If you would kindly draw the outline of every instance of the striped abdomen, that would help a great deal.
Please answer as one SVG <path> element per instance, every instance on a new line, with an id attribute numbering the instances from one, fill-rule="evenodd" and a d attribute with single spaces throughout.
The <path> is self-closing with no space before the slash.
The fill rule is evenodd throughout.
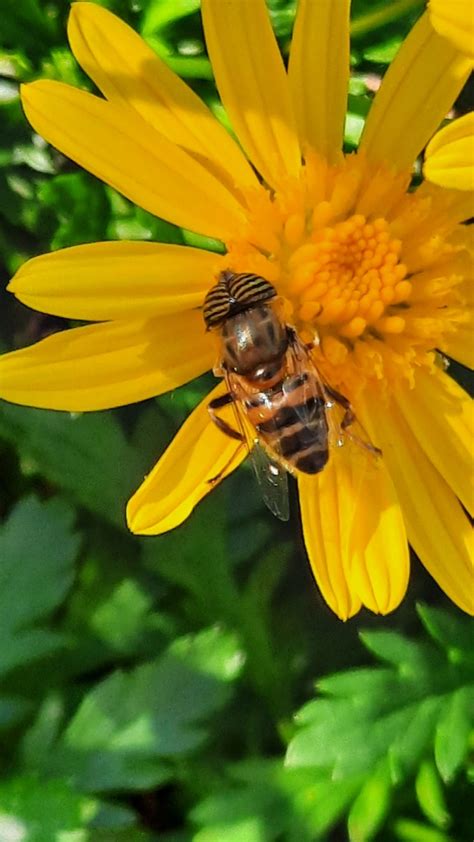
<path id="1" fill-rule="evenodd" d="M 311 373 L 305 372 L 298 374 L 288 375 L 270 386 L 263 386 L 260 392 L 246 398 L 244 404 L 249 421 L 256 430 L 263 443 L 269 447 L 279 460 L 287 463 L 291 468 L 310 474 L 316 474 L 324 467 L 328 459 L 328 428 L 325 403 L 318 381 Z"/>

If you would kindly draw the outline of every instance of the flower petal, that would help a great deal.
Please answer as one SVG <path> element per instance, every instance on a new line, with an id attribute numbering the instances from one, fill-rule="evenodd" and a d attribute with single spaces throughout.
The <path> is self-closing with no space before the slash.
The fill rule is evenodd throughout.
<path id="1" fill-rule="evenodd" d="M 341 459 L 333 458 L 321 474 L 314 476 L 298 473 L 298 484 L 304 540 L 312 570 L 319 588 L 326 602 L 339 618 L 345 620 L 357 613 L 361 606 L 361 600 L 352 586 L 347 567 L 348 537 L 352 523 L 352 510 L 351 487 Z"/>
<path id="2" fill-rule="evenodd" d="M 129 110 L 59 82 L 39 81 L 22 87 L 22 100 L 26 115 L 35 130 L 74 161 L 145 209 L 176 224 L 210 236 L 226 239 L 242 220 L 242 210 L 236 199 L 215 177 L 183 150 L 163 137 L 140 117 Z"/>
<path id="3" fill-rule="evenodd" d="M 425 178 L 443 187 L 461 190 L 474 190 L 474 111 L 450 123 L 437 133 L 428 145 L 425 153 L 424 172 Z"/>
<path id="4" fill-rule="evenodd" d="M 361 420 L 375 443 L 381 447 L 401 504 L 409 540 L 415 551 L 429 572 L 453 602 L 466 612 L 474 613 L 474 571 L 469 551 L 470 527 L 461 506 L 448 485 L 425 454 L 412 431 L 393 400 L 388 407 L 376 390 L 361 398 L 360 409 Z"/>
<path id="5" fill-rule="evenodd" d="M 474 16 L 472 0 L 429 0 L 428 9 L 432 26 L 439 34 L 452 42 L 459 50 L 474 59 Z"/>
<path id="6" fill-rule="evenodd" d="M 213 278 L 217 255 L 204 250 L 178 245 L 143 242 L 103 242 L 63 249 L 31 259 L 20 268 L 8 286 L 9 291 L 26 305 L 40 311 L 68 318 L 84 320 L 103 320 L 142 317 L 180 312 L 200 307 Z"/>
<path id="7" fill-rule="evenodd" d="M 312 513 L 302 504 L 303 522 L 308 550 L 316 578 L 326 599 L 336 613 L 344 619 L 354 613 L 354 606 L 362 604 L 376 613 L 386 614 L 397 607 L 405 594 L 409 575 L 409 552 L 402 514 L 392 482 L 382 459 L 377 459 L 353 442 L 348 441 L 341 450 L 333 450 L 329 463 L 315 481 L 308 478 L 299 478 L 300 494 L 303 489 L 306 497 L 312 485 Z"/>
<path id="8" fill-rule="evenodd" d="M 220 384 L 203 400 L 188 418 L 156 465 L 130 500 L 127 507 L 127 519 L 130 530 L 136 534 L 157 535 L 174 528 L 185 520 L 200 500 L 216 486 L 214 479 L 219 475 L 219 481 L 230 473 L 240 464 L 247 454 L 246 448 L 220 431 L 209 417 L 208 405 L 211 400 L 225 393 L 226 387 L 224 383 Z M 232 407 L 222 409 L 222 417 L 235 426 Z"/>
<path id="9" fill-rule="evenodd" d="M 350 559 L 351 581 L 363 604 L 375 613 L 387 614 L 397 608 L 404 596 L 408 585 L 410 565 L 409 560 L 409 548 L 402 511 L 389 473 L 382 459 L 377 459 L 368 454 L 360 454 L 352 458 L 352 481 L 354 500 L 353 529 Z"/>
<path id="10" fill-rule="evenodd" d="M 88 411 L 114 407 L 146 399 L 179 386 L 209 369 L 214 362 L 215 352 L 209 336 L 204 333 L 201 314 L 192 312 L 173 314 L 153 319 L 120 321 L 76 328 L 52 335 L 30 347 L 0 356 L 0 397 L 12 402 L 37 407 L 73 411 Z"/>
<path id="11" fill-rule="evenodd" d="M 292 110 L 288 82 L 281 55 L 272 30 L 264 0 L 245 2 L 238 0 L 202 0 L 202 13 L 206 41 L 221 99 L 239 139 L 249 158 L 268 184 L 276 188 L 289 175 L 298 176 L 301 163 L 296 124 Z"/>
<path id="12" fill-rule="evenodd" d="M 415 25 L 388 70 L 371 108 L 361 140 L 360 147 L 371 161 L 390 163 L 400 170 L 408 169 L 436 130 L 452 105 L 468 77 L 472 66 L 470 60 L 460 55 L 452 44 L 435 32 L 430 23 L 426 12 Z"/>
<path id="13" fill-rule="evenodd" d="M 470 513 L 474 515 L 474 492 L 472 464 L 474 421 L 474 405 L 468 394 L 446 373 L 437 368 L 431 373 L 421 369 L 417 372 L 413 390 L 405 386 L 397 389 L 395 397 L 403 416 L 421 447 L 439 472 Z"/>
<path id="14" fill-rule="evenodd" d="M 220 170 L 228 185 L 256 186 L 257 181 L 253 171 L 236 143 L 214 117 L 202 101 L 153 51 L 138 34 L 112 13 L 96 3 L 79 2 L 72 5 L 68 26 L 69 41 L 76 59 L 87 74 L 109 100 L 132 108 L 167 139 L 199 157 L 204 166 L 212 172 Z"/>
<path id="15" fill-rule="evenodd" d="M 444 338 L 442 350 L 453 359 L 465 366 L 472 369 L 474 368 L 474 344 L 473 340 L 474 330 L 474 319 L 471 312 L 463 325 L 457 326 L 456 331 Z"/>
<path id="16" fill-rule="evenodd" d="M 299 0 L 291 47 L 288 73 L 291 93 L 302 145 L 309 145 L 333 164 L 341 157 L 349 77 L 349 12 L 350 0 L 318 0 Z"/>

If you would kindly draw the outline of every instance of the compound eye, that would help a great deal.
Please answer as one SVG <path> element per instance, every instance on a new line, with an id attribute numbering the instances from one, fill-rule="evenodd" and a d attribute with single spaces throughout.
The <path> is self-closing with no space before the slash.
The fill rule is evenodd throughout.
<path id="1" fill-rule="evenodd" d="M 229 294 L 237 301 L 242 303 L 255 304 L 268 300 L 276 296 L 276 291 L 272 284 L 260 276 L 252 274 L 234 274 L 228 281 Z"/>
<path id="2" fill-rule="evenodd" d="M 229 312 L 231 300 L 228 292 L 223 284 L 217 284 L 209 290 L 204 301 L 203 308 L 203 316 L 207 328 L 215 327 L 224 321 Z"/>

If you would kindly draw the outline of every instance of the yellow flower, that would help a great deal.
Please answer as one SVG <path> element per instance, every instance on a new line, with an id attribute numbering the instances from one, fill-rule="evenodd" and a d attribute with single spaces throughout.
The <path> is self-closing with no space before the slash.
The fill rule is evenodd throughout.
<path id="1" fill-rule="evenodd" d="M 429 0 L 428 9 L 433 28 L 442 36 L 448 39 L 461 51 L 474 59 L 474 7 L 471 0 Z"/>
<path id="2" fill-rule="evenodd" d="M 441 186 L 463 190 L 474 191 L 474 112 L 470 112 L 462 117 L 449 123 L 435 135 L 426 148 L 424 166 L 423 171 L 426 179 Z M 472 209 L 474 214 L 474 204 Z"/>
<path id="3" fill-rule="evenodd" d="M 160 243 L 102 243 L 72 248 L 29 260 L 11 281 L 10 290 L 23 302 L 39 310 L 70 318 L 100 322 L 54 335 L 32 347 L 3 356 L 0 368 L 1 393 L 9 401 L 43 407 L 87 411 L 138 401 L 179 386 L 212 367 L 215 351 L 198 310 L 221 268 L 261 273 L 286 300 L 290 320 L 305 338 L 320 337 L 314 360 L 327 380 L 349 398 L 371 439 L 384 453 L 377 467 L 361 473 L 358 449 L 348 446 L 335 450 L 321 475 L 298 475 L 304 538 L 315 577 L 328 604 L 343 619 L 355 614 L 362 605 L 382 614 L 395 609 L 405 593 L 409 572 L 408 540 L 446 594 L 464 610 L 473 611 L 473 574 L 467 546 L 469 530 L 464 508 L 473 508 L 469 467 L 470 406 L 466 394 L 446 373 L 434 348 L 470 365 L 473 354 L 468 229 L 459 224 L 472 213 L 467 193 L 424 184 L 409 192 L 411 166 L 448 111 L 467 78 L 471 63 L 422 16 L 394 60 L 374 101 L 357 154 L 343 156 L 342 143 L 349 72 L 349 0 L 300 0 L 287 73 L 262 0 L 201 0 L 205 36 L 221 98 L 242 148 L 229 136 L 192 91 L 123 23 L 99 5 L 75 3 L 69 22 L 70 45 L 78 61 L 104 95 L 103 99 L 56 82 L 39 81 L 23 88 L 24 109 L 35 130 L 65 154 L 147 210 L 191 230 L 224 241 L 227 255 Z M 209 421 L 206 400 L 195 410 L 128 505 L 129 526 L 136 534 L 159 534 L 180 524 L 211 488 L 209 480 L 226 467 L 227 474 L 243 459 L 236 444 Z M 220 383 L 210 396 L 224 393 Z"/>

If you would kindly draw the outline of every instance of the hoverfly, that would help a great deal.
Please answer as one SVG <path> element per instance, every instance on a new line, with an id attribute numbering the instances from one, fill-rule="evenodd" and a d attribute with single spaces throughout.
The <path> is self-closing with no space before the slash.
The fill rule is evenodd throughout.
<path id="1" fill-rule="evenodd" d="M 342 444 L 342 435 L 356 420 L 348 399 L 324 383 L 311 358 L 308 346 L 304 345 L 293 328 L 280 319 L 273 306 L 277 293 L 272 284 L 258 275 L 224 270 L 206 296 L 203 307 L 204 320 L 208 330 L 214 330 L 220 338 L 220 358 L 213 373 L 226 379 L 227 393 L 209 403 L 208 409 L 213 422 L 227 435 L 247 445 L 265 503 L 276 516 L 283 520 L 289 518 L 287 472 L 318 474 L 327 463 L 332 439 Z M 218 410 L 229 403 L 233 403 L 238 430 L 232 427 L 218 415 Z M 335 404 L 341 406 L 343 414 L 337 430 L 329 414 Z M 371 445 L 353 436 L 363 446 L 377 452 Z"/>

